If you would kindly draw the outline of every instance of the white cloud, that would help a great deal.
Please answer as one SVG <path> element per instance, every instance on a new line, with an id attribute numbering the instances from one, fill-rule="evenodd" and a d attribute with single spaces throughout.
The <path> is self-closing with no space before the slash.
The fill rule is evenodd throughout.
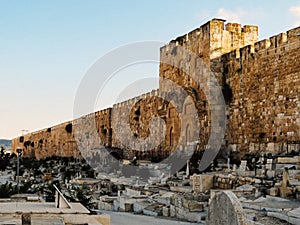
<path id="1" fill-rule="evenodd" d="M 290 7 L 289 11 L 291 12 L 294 17 L 300 17 L 300 5 L 298 6 L 294 6 Z"/>
<path id="2" fill-rule="evenodd" d="M 289 8 L 289 11 L 293 17 L 294 17 L 295 21 L 293 25 L 294 26 L 300 26 L 300 5 L 295 5 L 297 6 L 293 6 Z"/>
<path id="3" fill-rule="evenodd" d="M 247 15 L 246 11 L 242 10 L 243 9 L 238 9 L 234 11 L 232 11 L 222 8 L 220 8 L 216 14 L 217 19 L 218 18 L 227 20 L 227 22 L 230 22 L 241 23 L 242 19 Z"/>

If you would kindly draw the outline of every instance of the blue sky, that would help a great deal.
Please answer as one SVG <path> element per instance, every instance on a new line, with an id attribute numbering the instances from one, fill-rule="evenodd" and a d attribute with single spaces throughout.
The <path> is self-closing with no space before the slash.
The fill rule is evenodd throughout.
<path id="1" fill-rule="evenodd" d="M 72 119 L 74 96 L 82 78 L 89 67 L 98 59 L 111 50 L 123 45 L 137 41 L 152 40 L 167 42 L 197 27 L 215 17 L 227 19 L 227 21 L 258 25 L 260 30 L 260 39 L 274 35 L 300 25 L 300 0 L 291 0 L 287 1 L 261 0 L 242 1 L 232 0 L 206 1 L 194 0 L 176 1 L 164 0 L 160 2 L 148 1 L 116 1 L 72 0 L 32 1 L 0 0 L 0 74 L 1 78 L 0 87 L 1 100 L 0 109 L 0 138 L 12 138 L 19 135 L 23 129 L 33 131 Z M 123 77 L 130 73 L 143 76 L 144 70 L 148 77 L 158 77 L 156 64 L 148 68 L 133 68 L 122 75 Z M 115 103 L 109 94 L 101 106 L 105 106 Z M 143 88 L 148 91 L 155 87 L 155 81 Z M 117 79 L 112 86 L 119 84 Z"/>

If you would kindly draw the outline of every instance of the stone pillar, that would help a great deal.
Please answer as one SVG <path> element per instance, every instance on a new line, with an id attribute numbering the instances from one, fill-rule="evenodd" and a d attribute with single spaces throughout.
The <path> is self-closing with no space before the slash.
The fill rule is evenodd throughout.
<path id="1" fill-rule="evenodd" d="M 283 172 L 282 181 L 282 187 L 284 188 L 288 187 L 289 179 L 289 174 L 287 168 L 285 168 Z"/>
<path id="2" fill-rule="evenodd" d="M 284 197 L 283 198 L 287 197 L 287 196 L 292 194 L 292 188 L 287 186 L 289 186 L 289 176 L 288 169 L 286 168 L 284 168 L 282 179 L 282 184 L 280 188 L 279 186 L 280 196 L 280 197 Z"/>
<path id="3" fill-rule="evenodd" d="M 231 170 L 230 165 L 230 157 L 228 155 L 227 162 L 227 168 L 229 172 Z"/>
<path id="4" fill-rule="evenodd" d="M 189 170 L 190 172 L 189 167 L 189 160 L 187 160 L 186 169 L 186 175 L 188 178 L 190 174 Z"/>

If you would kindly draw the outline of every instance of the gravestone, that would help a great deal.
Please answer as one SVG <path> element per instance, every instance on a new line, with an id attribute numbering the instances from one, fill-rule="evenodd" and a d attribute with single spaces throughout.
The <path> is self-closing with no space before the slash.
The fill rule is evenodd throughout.
<path id="1" fill-rule="evenodd" d="M 233 166 L 233 171 L 235 172 L 237 169 L 237 165 L 235 163 Z"/>
<path id="2" fill-rule="evenodd" d="M 287 186 L 288 188 L 289 182 L 289 174 L 288 169 L 284 168 L 283 174 L 282 177 L 282 187 L 286 188 Z"/>
<path id="3" fill-rule="evenodd" d="M 271 170 L 272 170 L 272 159 L 267 159 L 266 169 Z"/>
<path id="4" fill-rule="evenodd" d="M 211 175 L 200 175 L 195 174 L 189 178 L 193 181 L 193 189 L 194 193 L 199 193 L 209 191 L 212 187 L 213 189 L 213 176 Z"/>
<path id="5" fill-rule="evenodd" d="M 186 169 L 186 176 L 189 177 L 190 173 L 189 167 L 190 165 L 189 166 L 190 162 L 191 161 L 187 160 Z"/>
<path id="6" fill-rule="evenodd" d="M 280 197 L 284 198 L 287 197 L 287 196 L 292 194 L 292 189 L 293 188 L 289 187 L 289 173 L 287 168 L 284 168 L 283 174 L 282 177 L 282 184 L 280 188 L 279 186 Z"/>
<path id="7" fill-rule="evenodd" d="M 274 170 L 275 168 L 274 169 L 275 166 L 274 159 L 267 159 L 266 169 L 270 170 Z"/>
<path id="8" fill-rule="evenodd" d="M 230 171 L 230 158 L 228 156 L 227 161 L 227 170 Z"/>
<path id="9" fill-rule="evenodd" d="M 247 224 L 246 221 L 244 213 L 241 205 L 238 199 L 234 193 L 230 191 L 222 191 L 215 195 L 211 201 L 208 211 L 208 216 L 206 221 L 206 225 L 243 225 Z"/>
<path id="10" fill-rule="evenodd" d="M 239 170 L 245 172 L 247 167 L 247 161 L 246 160 L 242 160 L 240 165 Z"/>
<path id="11" fill-rule="evenodd" d="M 193 174 L 195 175 L 191 176 L 191 180 L 193 181 L 193 191 L 196 193 L 200 193 L 201 191 L 201 179 L 200 175 Z"/>

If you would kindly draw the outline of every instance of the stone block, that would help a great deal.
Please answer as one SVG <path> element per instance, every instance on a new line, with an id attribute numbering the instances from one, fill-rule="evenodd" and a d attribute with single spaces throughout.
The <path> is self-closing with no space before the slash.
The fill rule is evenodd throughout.
<path id="1" fill-rule="evenodd" d="M 31 215 L 27 213 L 26 214 L 22 214 L 21 218 L 22 222 L 22 225 L 31 225 Z"/>
<path id="2" fill-rule="evenodd" d="M 248 202 L 243 202 L 242 204 L 243 208 L 252 209 L 259 211 L 261 210 L 261 206 L 247 203 Z"/>
<path id="3" fill-rule="evenodd" d="M 156 201 L 160 204 L 167 206 L 171 205 L 170 204 L 170 198 L 166 197 L 159 197 L 155 199 L 157 200 Z"/>
<path id="4" fill-rule="evenodd" d="M 288 216 L 291 217 L 297 218 L 300 219 L 300 207 L 295 209 L 294 209 L 288 212 Z"/>
<path id="5" fill-rule="evenodd" d="M 131 203 L 125 203 L 125 212 L 133 212 L 133 204 Z"/>
<path id="6" fill-rule="evenodd" d="M 247 161 L 246 160 L 242 160 L 240 166 L 238 170 L 243 172 L 246 171 L 247 167 Z"/>
<path id="7" fill-rule="evenodd" d="M 286 214 L 279 212 L 267 212 L 267 215 L 270 217 L 274 217 L 284 221 L 287 221 L 288 223 L 288 218 L 289 218 Z"/>
<path id="8" fill-rule="evenodd" d="M 253 192 L 255 189 L 255 187 L 251 185 L 247 184 L 240 186 L 237 188 L 237 190 L 245 192 Z"/>
<path id="9" fill-rule="evenodd" d="M 277 163 L 280 164 L 298 164 L 299 158 L 298 160 L 298 156 L 294 156 L 296 157 L 278 157 L 277 159 Z"/>
<path id="10" fill-rule="evenodd" d="M 170 190 L 175 192 L 188 193 L 192 193 L 193 189 L 192 191 L 192 187 L 182 187 L 177 186 L 173 187 L 170 187 Z"/>
<path id="11" fill-rule="evenodd" d="M 162 215 L 165 217 L 170 217 L 170 208 L 166 207 L 163 207 L 162 211 Z"/>
<path id="12" fill-rule="evenodd" d="M 200 223 L 200 222 L 205 220 L 206 216 L 206 213 L 202 212 L 203 213 L 198 213 L 192 212 L 194 213 L 187 213 L 186 218 L 187 221 L 195 223 Z"/>
<path id="13" fill-rule="evenodd" d="M 119 211 L 120 207 L 120 202 L 118 200 L 114 200 L 113 203 L 113 210 L 115 211 Z"/>
<path id="14" fill-rule="evenodd" d="M 147 209 L 143 209 L 143 214 L 149 216 L 157 217 L 158 215 L 159 214 L 155 211 L 152 211 Z"/>
<path id="15" fill-rule="evenodd" d="M 213 186 L 213 180 L 214 180 L 212 175 L 198 175 L 194 174 L 190 179 L 192 180 L 193 184 L 193 191 L 196 193 L 205 192 L 210 190 Z"/>
<path id="16" fill-rule="evenodd" d="M 135 202 L 133 205 L 133 212 L 137 213 L 141 213 L 143 212 L 143 208 L 144 209 L 150 205 L 150 203 L 146 202 Z"/>
<path id="17" fill-rule="evenodd" d="M 250 214 L 245 214 L 246 219 L 250 221 L 254 221 L 258 219 L 257 218 L 255 214 L 248 213 Z"/>
<path id="18" fill-rule="evenodd" d="M 270 188 L 270 195 L 273 196 L 278 196 L 278 188 L 273 187 L 275 188 Z"/>
<path id="19" fill-rule="evenodd" d="M 100 210 L 110 211 L 114 211 L 114 204 L 112 203 L 103 202 L 99 202 L 98 207 Z"/>
<path id="20" fill-rule="evenodd" d="M 176 218 L 176 207 L 174 205 L 170 205 L 170 216 L 174 218 L 175 216 Z"/>
<path id="21" fill-rule="evenodd" d="M 267 195 L 266 198 L 267 201 L 271 201 L 284 202 L 288 202 L 289 200 L 284 198 L 276 197 L 271 196 Z"/>
<path id="22" fill-rule="evenodd" d="M 156 211 L 149 210 L 147 209 L 143 209 L 143 214 L 149 216 L 155 217 L 159 216 L 159 213 Z"/>
<path id="23" fill-rule="evenodd" d="M 133 210 L 133 204 L 138 201 L 135 199 L 133 199 L 121 197 L 119 200 L 120 204 L 120 208 L 119 210 L 123 212 L 132 212 Z M 131 207 L 131 211 L 126 211 L 129 210 L 130 210 Z"/>
<path id="24" fill-rule="evenodd" d="M 129 196 L 136 197 L 140 197 L 141 195 L 141 191 L 136 190 L 128 188 L 126 188 L 126 195 Z"/>
<path id="25" fill-rule="evenodd" d="M 284 198 L 292 194 L 292 188 L 290 187 L 279 187 L 279 191 L 280 197 Z"/>
<path id="26" fill-rule="evenodd" d="M 300 218 L 290 217 L 289 216 L 288 221 L 289 223 L 295 225 L 299 225 L 300 223 Z"/>
<path id="27" fill-rule="evenodd" d="M 177 208 L 176 213 L 177 211 L 176 216 L 176 218 L 184 220 L 186 219 L 188 213 L 189 213 L 187 209 L 183 208 Z"/>
<path id="28" fill-rule="evenodd" d="M 189 212 L 202 212 L 204 207 L 203 203 L 201 202 L 199 202 L 188 200 L 183 201 L 186 202 L 183 205 L 183 207 L 189 210 Z"/>

